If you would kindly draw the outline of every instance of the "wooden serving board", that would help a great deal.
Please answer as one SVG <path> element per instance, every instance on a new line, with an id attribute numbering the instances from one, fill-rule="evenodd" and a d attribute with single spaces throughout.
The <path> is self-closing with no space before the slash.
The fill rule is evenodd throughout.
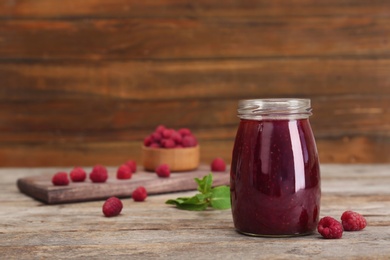
<path id="1" fill-rule="evenodd" d="M 93 183 L 88 179 L 84 182 L 71 182 L 66 186 L 54 186 L 51 181 L 52 175 L 44 175 L 21 178 L 17 180 L 17 185 L 20 191 L 31 197 L 49 204 L 54 204 L 74 202 L 79 202 L 105 199 L 112 196 L 123 197 L 131 197 L 132 192 L 139 186 L 144 186 L 149 195 L 184 191 L 197 189 L 197 184 L 193 178 L 201 178 L 211 172 L 209 166 L 200 166 L 197 170 L 186 172 L 171 173 L 170 178 L 160 178 L 154 173 L 140 170 L 133 174 L 131 179 L 127 180 L 118 180 L 115 173 L 110 172 L 108 180 L 104 183 Z M 228 170 L 225 172 L 217 172 L 213 173 L 213 186 L 228 185 L 230 179 Z"/>

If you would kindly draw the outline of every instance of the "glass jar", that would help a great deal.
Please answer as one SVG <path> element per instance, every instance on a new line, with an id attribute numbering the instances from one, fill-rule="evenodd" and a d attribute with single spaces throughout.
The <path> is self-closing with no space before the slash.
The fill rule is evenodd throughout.
<path id="1" fill-rule="evenodd" d="M 236 136 L 232 157 L 230 180 L 232 212 L 234 225 L 238 232 L 249 235 L 278 237 L 303 235 L 312 233 L 316 228 L 319 216 L 321 194 L 319 161 L 315 141 L 308 118 L 311 114 L 310 99 L 253 99 L 239 101 L 238 108 L 238 114 L 240 122 Z"/>

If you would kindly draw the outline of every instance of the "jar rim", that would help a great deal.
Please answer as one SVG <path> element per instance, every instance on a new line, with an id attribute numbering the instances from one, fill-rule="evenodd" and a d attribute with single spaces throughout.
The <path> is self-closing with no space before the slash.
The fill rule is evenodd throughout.
<path id="1" fill-rule="evenodd" d="M 239 100 L 237 112 L 239 117 L 243 119 L 253 119 L 257 120 L 268 119 L 301 119 L 308 118 L 312 114 L 311 101 L 310 99 L 298 98 L 268 98 L 266 99 L 245 99 Z"/>

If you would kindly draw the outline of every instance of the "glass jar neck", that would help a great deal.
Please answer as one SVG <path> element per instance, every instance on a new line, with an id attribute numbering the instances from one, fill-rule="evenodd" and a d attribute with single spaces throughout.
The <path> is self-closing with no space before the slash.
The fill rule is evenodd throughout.
<path id="1" fill-rule="evenodd" d="M 254 99 L 240 100 L 238 104 L 238 117 L 242 119 L 257 120 L 271 119 L 272 120 L 286 120 L 305 119 L 309 117 L 312 113 L 311 104 L 310 99 L 280 98 L 273 99 Z"/>

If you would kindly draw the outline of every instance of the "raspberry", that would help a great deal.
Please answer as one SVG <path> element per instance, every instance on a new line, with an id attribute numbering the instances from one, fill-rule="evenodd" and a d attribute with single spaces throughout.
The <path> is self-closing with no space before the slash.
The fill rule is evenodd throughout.
<path id="1" fill-rule="evenodd" d="M 132 171 L 130 167 L 126 164 L 124 164 L 120 166 L 117 170 L 117 179 L 130 179 L 132 176 Z"/>
<path id="2" fill-rule="evenodd" d="M 125 164 L 129 166 L 133 174 L 134 173 L 137 171 L 137 165 L 135 161 L 134 160 L 130 160 L 125 163 Z"/>
<path id="3" fill-rule="evenodd" d="M 165 129 L 162 133 L 163 138 L 168 139 L 171 137 L 174 131 L 173 129 Z"/>
<path id="4" fill-rule="evenodd" d="M 160 125 L 156 127 L 155 132 L 157 132 L 161 134 L 162 134 L 162 132 L 167 128 L 163 125 Z"/>
<path id="5" fill-rule="evenodd" d="M 94 182 L 99 183 L 104 182 L 108 179 L 108 175 L 107 170 L 104 166 L 100 165 L 97 165 L 93 167 L 92 171 L 89 176 L 89 177 L 93 183 Z"/>
<path id="6" fill-rule="evenodd" d="M 175 142 L 171 139 L 163 139 L 161 142 L 161 146 L 165 148 L 174 148 L 175 146 Z"/>
<path id="7" fill-rule="evenodd" d="M 165 127 L 164 125 L 159 125 L 155 130 L 155 131 L 145 138 L 143 142 L 145 147 L 156 148 L 173 148 L 190 147 L 194 147 L 198 144 L 197 140 L 190 130 L 190 129 L 186 128 L 182 128 L 176 131 L 175 129 Z"/>
<path id="8" fill-rule="evenodd" d="M 216 172 L 222 172 L 226 171 L 226 164 L 222 158 L 216 158 L 212 161 L 211 166 L 211 171 Z"/>
<path id="9" fill-rule="evenodd" d="M 324 238 L 329 239 L 338 239 L 342 237 L 343 229 L 343 227 L 340 222 L 333 218 L 328 216 L 326 216 L 319 221 L 317 228 L 318 231 Z"/>
<path id="10" fill-rule="evenodd" d="M 153 143 L 148 147 L 153 148 L 160 148 L 160 145 L 157 143 Z"/>
<path id="11" fill-rule="evenodd" d="M 181 145 L 182 143 L 182 139 L 183 139 L 181 135 L 176 131 L 174 131 L 171 136 L 171 138 L 175 143 L 177 145 Z"/>
<path id="12" fill-rule="evenodd" d="M 147 136 L 146 138 L 145 136 L 144 142 L 144 146 L 150 146 L 152 144 L 152 140 L 153 141 L 151 136 Z"/>
<path id="13" fill-rule="evenodd" d="M 166 164 L 162 164 L 158 166 L 155 171 L 159 177 L 169 177 L 170 175 L 170 170 L 168 165 Z"/>
<path id="14" fill-rule="evenodd" d="M 121 201 L 116 197 L 109 197 L 111 198 L 107 199 L 103 205 L 102 210 L 105 216 L 107 217 L 111 217 L 119 215 L 123 207 L 123 205 Z"/>
<path id="15" fill-rule="evenodd" d="M 161 133 L 157 132 L 155 132 L 151 134 L 151 138 L 153 142 L 155 142 L 159 143 L 163 137 Z"/>
<path id="16" fill-rule="evenodd" d="M 366 219 L 360 214 L 356 212 L 350 211 L 346 211 L 341 215 L 342 225 L 345 231 L 358 231 L 363 229 L 366 227 L 367 223 Z"/>
<path id="17" fill-rule="evenodd" d="M 57 172 L 52 178 L 52 183 L 57 186 L 65 186 L 69 184 L 68 174 L 65 172 Z"/>
<path id="18" fill-rule="evenodd" d="M 147 192 L 145 188 L 142 186 L 138 186 L 140 187 L 136 187 L 138 188 L 132 192 L 132 197 L 134 201 L 139 201 L 137 202 L 143 201 L 145 200 L 147 196 Z"/>
<path id="19" fill-rule="evenodd" d="M 83 168 L 79 167 L 75 167 L 70 173 L 70 177 L 73 182 L 81 182 L 85 181 L 86 177 L 86 173 Z"/>
<path id="20" fill-rule="evenodd" d="M 164 125 L 159 125 L 155 130 L 155 131 L 145 138 L 143 142 L 145 147 L 156 148 L 175 148 L 190 147 L 194 147 L 198 144 L 197 140 L 190 130 L 190 129 L 186 128 L 182 128 L 176 131 L 175 129 L 165 127 Z"/>
<path id="21" fill-rule="evenodd" d="M 192 135 L 187 135 L 183 137 L 182 142 L 183 147 L 195 147 L 197 145 L 197 141 L 195 137 Z"/>
<path id="22" fill-rule="evenodd" d="M 191 129 L 186 128 L 182 128 L 178 130 L 178 131 L 182 137 L 190 135 L 192 135 L 192 134 L 190 130 Z"/>

